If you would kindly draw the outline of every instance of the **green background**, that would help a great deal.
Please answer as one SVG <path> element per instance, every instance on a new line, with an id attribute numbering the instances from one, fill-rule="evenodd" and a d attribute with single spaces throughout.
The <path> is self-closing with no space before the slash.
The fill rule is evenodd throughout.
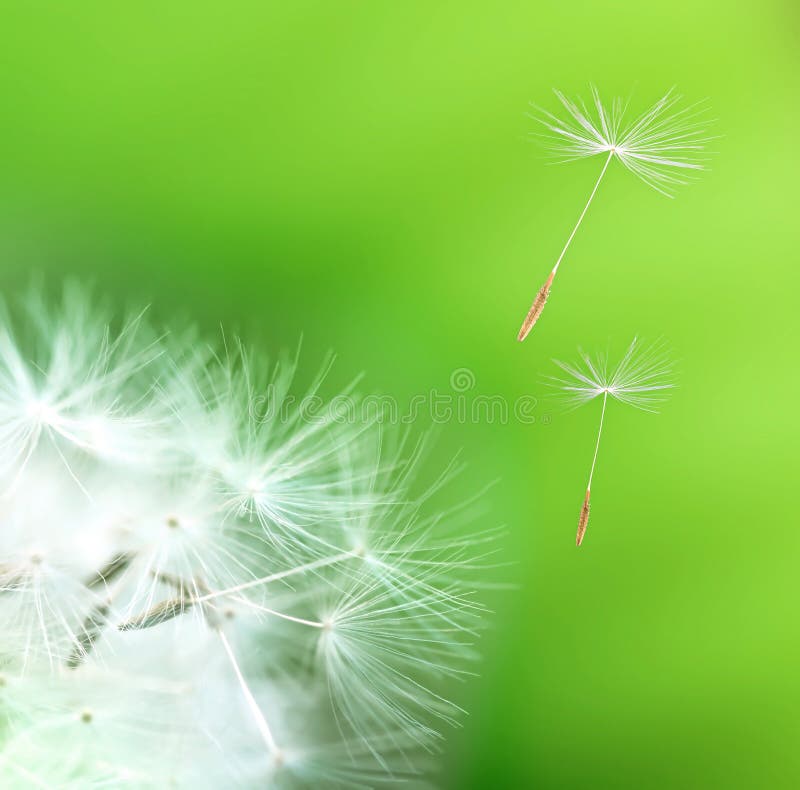
<path id="1" fill-rule="evenodd" d="M 476 383 L 467 395 L 540 395 L 551 357 L 572 358 L 576 347 L 619 350 L 635 334 L 668 338 L 678 360 L 680 387 L 658 417 L 611 403 L 593 491 L 593 516 L 583 548 L 575 550 L 574 536 L 600 403 L 563 416 L 538 403 L 535 424 L 450 421 L 438 427 L 437 463 L 461 449 L 470 467 L 452 489 L 456 498 L 497 477 L 485 525 L 507 524 L 501 559 L 516 563 L 492 573 L 517 587 L 488 595 L 495 614 L 483 645 L 481 676 L 457 692 L 471 714 L 448 741 L 441 781 L 446 787 L 643 788 L 793 788 L 800 785 L 797 463 L 797 222 L 800 8 L 796 2 L 406 2 L 269 2 L 4 3 L 0 12 L 0 261 L 3 292 L 17 293 L 37 271 L 55 285 L 66 274 L 92 281 L 120 304 L 150 302 L 159 319 L 190 315 L 213 334 L 220 322 L 270 351 L 293 345 L 303 333 L 307 367 L 334 348 L 341 382 L 364 370 L 367 389 L 407 399 L 434 388 L 447 393 L 452 371 L 468 367 Z M 713 170 L 668 201 L 613 164 L 563 266 L 542 322 L 523 346 L 514 340 L 520 320 L 557 255 L 602 165 L 599 159 L 552 167 L 529 137 L 528 102 L 554 107 L 551 87 L 585 95 L 590 82 L 643 108 L 674 83 L 690 100 L 709 98 L 716 121 Z"/>

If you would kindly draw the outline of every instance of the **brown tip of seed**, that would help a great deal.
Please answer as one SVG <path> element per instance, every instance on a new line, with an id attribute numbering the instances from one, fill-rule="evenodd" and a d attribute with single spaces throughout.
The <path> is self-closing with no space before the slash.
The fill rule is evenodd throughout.
<path id="1" fill-rule="evenodd" d="M 578 528 L 576 536 L 576 546 L 581 546 L 583 541 L 588 524 L 590 509 L 590 490 L 587 489 L 584 501 L 582 506 L 578 524 Z"/>
<path id="2" fill-rule="evenodd" d="M 519 331 L 517 339 L 520 343 L 526 338 L 539 318 L 545 306 L 555 274 L 551 272 L 545 283 L 540 289 L 531 306 L 527 314 Z"/>

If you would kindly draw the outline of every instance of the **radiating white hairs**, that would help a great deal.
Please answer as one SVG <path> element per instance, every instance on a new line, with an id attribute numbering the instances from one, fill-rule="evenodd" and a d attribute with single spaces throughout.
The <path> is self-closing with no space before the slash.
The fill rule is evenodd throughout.
<path id="1" fill-rule="evenodd" d="M 188 332 L 178 337 L 155 334 L 140 314 L 111 329 L 106 316 L 76 287 L 55 310 L 43 298 L 29 298 L 22 323 L 0 315 L 0 712 L 0 786 L 78 788 L 364 787 L 418 774 L 419 757 L 437 746 L 439 725 L 455 720 L 460 709 L 440 694 L 441 680 L 464 673 L 483 610 L 474 597 L 483 561 L 493 550 L 491 533 L 464 538 L 463 507 L 445 513 L 430 502 L 452 470 L 419 493 L 413 476 L 424 447 L 402 438 L 390 443 L 378 426 L 344 420 L 318 396 L 325 371 L 303 392 L 316 408 L 304 411 L 294 399 L 296 359 L 282 356 L 272 367 L 236 345 L 213 350 Z"/>

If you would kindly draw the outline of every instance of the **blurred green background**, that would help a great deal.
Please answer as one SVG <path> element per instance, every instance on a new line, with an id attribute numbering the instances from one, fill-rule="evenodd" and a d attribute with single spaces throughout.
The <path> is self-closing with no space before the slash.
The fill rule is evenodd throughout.
<path id="1" fill-rule="evenodd" d="M 440 427 L 436 460 L 442 463 L 460 448 L 471 467 L 452 489 L 456 498 L 497 477 L 486 525 L 508 525 L 501 558 L 517 563 L 495 574 L 518 587 L 489 595 L 496 615 L 483 646 L 481 676 L 457 692 L 471 714 L 448 741 L 440 782 L 450 788 L 794 788 L 800 786 L 798 583 L 798 238 L 797 218 L 800 8 L 795 1 L 696 2 L 329 2 L 4 3 L 0 15 L 0 256 L 2 291 L 13 295 L 38 271 L 54 284 L 67 274 L 91 281 L 121 304 L 150 302 L 159 319 L 191 315 L 213 334 L 221 323 L 271 351 L 294 344 L 304 333 L 304 364 L 313 367 L 329 347 L 339 352 L 336 374 L 343 381 L 364 370 L 367 388 L 406 400 L 435 388 L 448 393 L 453 370 L 468 367 L 475 379 L 469 396 L 540 394 L 551 356 L 571 358 L 577 347 L 619 350 L 636 334 L 667 337 L 678 359 L 681 386 L 659 417 L 611 404 L 594 487 L 592 520 L 584 547 L 575 550 L 574 533 L 594 441 L 599 402 L 565 416 L 538 403 L 535 424 L 450 421 Z M 542 321 L 525 345 L 514 341 L 520 321 L 561 247 L 602 165 L 599 159 L 552 167 L 529 137 L 528 102 L 555 108 L 551 87 L 585 95 L 589 81 L 642 109 L 674 83 L 691 100 L 709 97 L 717 122 L 713 170 L 668 201 L 614 163 L 568 256 Z"/>

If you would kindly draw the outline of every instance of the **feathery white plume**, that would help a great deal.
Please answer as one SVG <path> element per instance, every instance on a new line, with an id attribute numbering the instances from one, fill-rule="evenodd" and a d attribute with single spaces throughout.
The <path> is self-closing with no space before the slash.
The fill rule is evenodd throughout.
<path id="1" fill-rule="evenodd" d="M 33 298 L 22 333 L 13 334 L 7 310 L 0 325 L 0 694 L 0 786 L 78 788 L 363 787 L 416 774 L 417 759 L 437 744 L 437 723 L 454 721 L 459 709 L 438 692 L 443 678 L 462 675 L 482 612 L 469 577 L 482 563 L 490 536 L 447 538 L 447 512 L 426 513 L 426 500 L 446 482 L 447 474 L 428 491 L 415 492 L 414 471 L 422 450 L 402 442 L 391 451 L 378 428 L 341 419 L 319 396 L 324 371 L 306 391 L 312 411 L 292 405 L 296 360 L 284 357 L 272 368 L 239 347 L 207 352 L 194 339 L 158 337 L 138 315 L 115 331 L 76 288 L 56 310 Z"/>
<path id="2" fill-rule="evenodd" d="M 562 118 L 542 109 L 536 117 L 546 128 L 545 145 L 562 162 L 603 154 L 610 160 L 614 156 L 645 183 L 671 198 L 673 187 L 687 183 L 692 173 L 706 168 L 707 157 L 704 153 L 709 140 L 705 103 L 699 102 L 681 107 L 682 97 L 671 89 L 645 112 L 626 123 L 624 118 L 626 107 L 620 98 L 615 98 L 608 107 L 603 104 L 596 89 L 592 88 L 592 101 L 589 107 L 581 100 L 572 101 L 556 90 L 556 95 L 567 112 Z"/>

